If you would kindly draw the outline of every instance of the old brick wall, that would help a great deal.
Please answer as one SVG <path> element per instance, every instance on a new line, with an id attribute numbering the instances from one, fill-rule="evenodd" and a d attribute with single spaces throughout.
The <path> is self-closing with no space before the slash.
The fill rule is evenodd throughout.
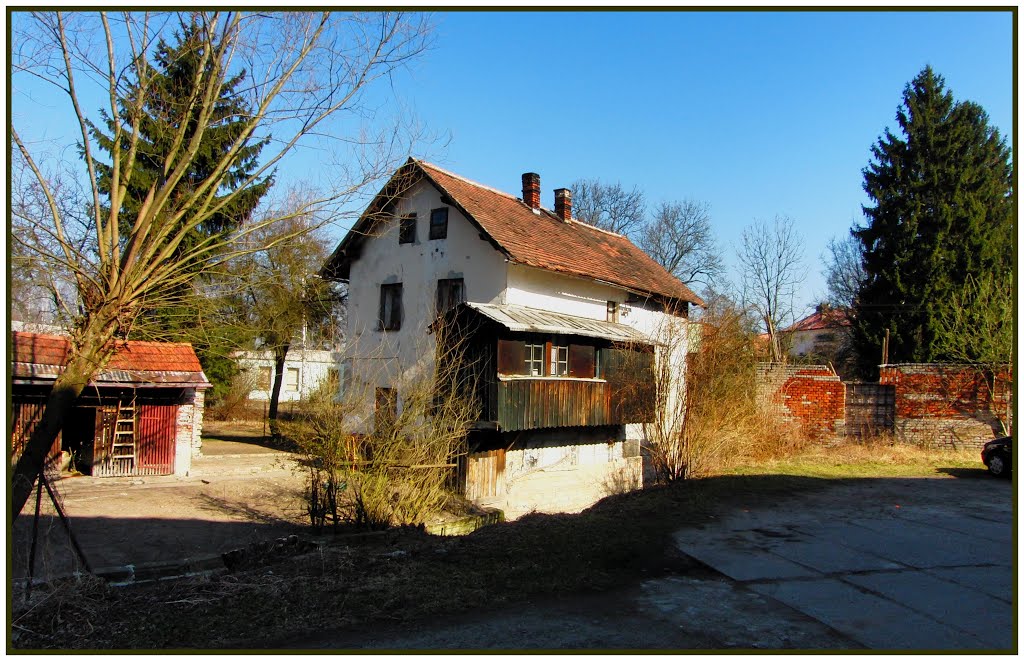
<path id="1" fill-rule="evenodd" d="M 894 427 L 897 434 L 906 441 L 933 447 L 978 448 L 1001 432 L 1000 419 L 1009 428 L 1012 424 L 1012 378 L 1008 369 L 995 374 L 993 391 L 994 397 L 990 397 L 989 379 L 983 372 L 971 366 L 929 363 L 889 365 L 880 367 L 880 383 L 895 386 L 895 406 Z"/>
<path id="2" fill-rule="evenodd" d="M 784 365 L 773 363 L 764 363 L 758 366 L 758 380 L 759 396 L 763 404 L 777 412 L 783 419 L 797 422 L 811 438 L 824 439 L 843 436 L 845 432 L 845 387 L 841 380 L 830 367 L 823 365 Z"/>

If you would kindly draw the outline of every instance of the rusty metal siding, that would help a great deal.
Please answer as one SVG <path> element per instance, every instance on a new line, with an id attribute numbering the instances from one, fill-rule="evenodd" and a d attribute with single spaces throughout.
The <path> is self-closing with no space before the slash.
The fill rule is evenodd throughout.
<path id="1" fill-rule="evenodd" d="M 598 381 L 586 381 L 567 379 L 517 379 L 500 382 L 498 386 L 498 423 L 503 432 L 530 429 L 618 424 L 611 414 L 607 383 Z"/>
<path id="2" fill-rule="evenodd" d="M 135 475 L 166 475 L 173 474 L 175 453 L 178 405 L 139 404 L 137 414 L 136 443 L 136 458 Z"/>

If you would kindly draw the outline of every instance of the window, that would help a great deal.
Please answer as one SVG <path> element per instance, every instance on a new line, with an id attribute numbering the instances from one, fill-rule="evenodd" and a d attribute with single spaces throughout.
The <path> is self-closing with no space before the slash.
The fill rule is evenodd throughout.
<path id="1" fill-rule="evenodd" d="M 259 367 L 257 385 L 257 389 L 262 390 L 269 391 L 271 387 L 272 367 Z"/>
<path id="2" fill-rule="evenodd" d="M 573 344 L 568 347 L 568 376 L 578 378 L 593 378 L 597 376 L 596 363 L 596 352 L 595 347 L 587 345 L 579 345 Z"/>
<path id="3" fill-rule="evenodd" d="M 542 376 L 544 373 L 543 369 L 544 365 L 544 353 L 545 345 L 541 344 L 525 344 L 525 374 L 533 376 Z"/>
<path id="4" fill-rule="evenodd" d="M 465 301 L 464 279 L 460 278 L 454 278 L 452 279 L 439 279 L 437 284 L 436 301 L 436 310 L 438 314 L 444 313 L 446 311 Z"/>
<path id="5" fill-rule="evenodd" d="M 549 374 L 553 376 L 568 376 L 568 359 L 569 347 L 565 346 L 551 345 L 550 364 Z"/>
<path id="6" fill-rule="evenodd" d="M 389 331 L 394 330 L 399 330 L 401 326 L 402 316 L 402 283 L 397 283 L 393 284 L 381 284 L 379 316 L 379 330 Z"/>
<path id="7" fill-rule="evenodd" d="M 285 392 L 297 392 L 299 389 L 299 368 L 289 368 L 285 369 L 284 388 Z"/>
<path id="8" fill-rule="evenodd" d="M 607 301 L 607 315 L 606 320 L 609 322 L 617 323 L 619 315 L 618 312 L 618 303 L 615 301 Z"/>
<path id="9" fill-rule="evenodd" d="M 417 215 L 414 213 L 400 218 L 399 240 L 399 244 L 404 244 L 415 243 L 416 239 L 416 225 Z"/>
<path id="10" fill-rule="evenodd" d="M 397 408 L 398 402 L 397 391 L 393 388 L 376 388 L 375 395 L 375 414 L 374 418 L 375 426 L 375 432 L 379 434 L 389 434 L 394 428 L 398 413 Z"/>
<path id="11" fill-rule="evenodd" d="M 444 239 L 447 237 L 448 219 L 448 207 L 436 209 L 431 211 L 429 235 L 429 240 Z"/>

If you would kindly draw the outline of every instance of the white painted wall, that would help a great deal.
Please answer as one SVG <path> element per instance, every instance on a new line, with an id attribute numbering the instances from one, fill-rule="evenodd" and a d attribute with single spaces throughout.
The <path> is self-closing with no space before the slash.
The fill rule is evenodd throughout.
<path id="1" fill-rule="evenodd" d="M 398 204 L 389 221 L 378 226 L 373 237 L 366 240 L 360 257 L 352 262 L 350 274 L 348 322 L 349 349 L 345 352 L 351 361 L 351 387 L 372 396 L 374 387 L 386 387 L 431 372 L 434 353 L 433 337 L 425 331 L 435 317 L 436 287 L 438 279 L 463 278 L 467 300 L 486 303 L 499 303 L 506 284 L 506 263 L 504 258 L 455 207 L 449 207 L 447 239 L 429 240 L 430 211 L 444 206 L 436 188 L 424 180 L 416 185 Z M 403 320 L 400 330 L 388 332 L 377 330 L 381 284 L 401 282 L 403 286 Z M 417 213 L 416 242 L 409 244 L 398 244 L 398 218 L 409 213 Z"/>
<path id="2" fill-rule="evenodd" d="M 330 370 L 338 368 L 338 353 L 324 350 L 311 350 L 291 349 L 287 355 L 285 363 L 286 380 L 282 385 L 279 398 L 281 402 L 298 401 L 305 399 L 328 378 Z M 258 383 L 260 369 L 270 368 L 271 380 L 270 385 L 272 389 L 274 362 L 272 354 L 268 351 L 258 352 L 241 352 L 235 356 L 239 368 L 250 372 L 254 383 Z M 257 387 L 249 392 L 249 400 L 270 401 L 270 390 Z M 288 383 L 287 376 L 289 370 L 295 370 L 297 374 L 296 389 L 292 390 L 286 387 Z"/>

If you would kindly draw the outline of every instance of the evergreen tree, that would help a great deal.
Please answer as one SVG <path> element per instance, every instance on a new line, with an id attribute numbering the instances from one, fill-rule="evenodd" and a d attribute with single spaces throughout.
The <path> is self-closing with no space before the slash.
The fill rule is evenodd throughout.
<path id="1" fill-rule="evenodd" d="M 140 121 L 137 153 L 120 213 L 122 232 L 130 228 L 150 189 L 163 182 L 178 163 L 165 163 L 176 139 L 187 143 L 201 131 L 198 153 L 189 163 L 188 169 L 173 191 L 166 215 L 175 214 L 188 201 L 196 185 L 209 177 L 245 128 L 250 115 L 248 103 L 236 92 L 247 76 L 244 70 L 221 82 L 219 98 L 214 99 L 210 121 L 199 122 L 205 108 L 196 79 L 219 75 L 213 66 L 216 61 L 206 50 L 220 48 L 199 31 L 205 28 L 193 23 L 182 25 L 182 33 L 176 33 L 177 44 L 171 46 L 161 39 L 153 55 L 154 65 L 145 70 L 151 74 L 146 81 L 136 80 L 118 100 L 125 113 L 129 101 L 139 95 L 141 85 L 147 86 L 145 111 Z M 269 138 L 243 146 L 221 183 L 221 189 L 225 192 L 245 186 L 241 193 L 199 225 L 178 248 L 179 255 L 188 254 L 204 238 L 231 231 L 248 218 L 273 183 L 272 175 L 245 185 L 258 164 L 259 155 Z M 96 162 L 100 191 L 109 194 L 111 189 L 112 165 Z M 114 138 L 91 124 L 92 132 L 100 147 L 112 155 Z M 131 136 L 122 135 L 122 154 L 131 148 Z M 113 123 L 105 111 L 100 111 L 109 132 L 113 130 Z M 209 206 L 216 207 L 223 198 L 215 198 Z M 184 125 L 183 139 L 178 135 Z"/>
<path id="2" fill-rule="evenodd" d="M 956 102 L 940 76 L 927 66 L 905 89 L 897 117 L 902 136 L 887 131 L 872 148 L 873 159 L 864 171 L 864 189 L 874 205 L 863 207 L 868 225 L 852 230 L 861 247 L 864 278 L 855 297 L 853 339 L 863 374 L 875 374 L 885 333 L 889 331 L 888 362 L 934 362 L 951 358 L 943 352 L 936 320 L 969 275 L 976 278 L 993 274 L 1003 278 L 1012 259 L 1013 223 L 1012 169 L 1009 149 L 980 106 L 971 102 Z"/>
<path id="3" fill-rule="evenodd" d="M 191 191 L 210 176 L 248 124 L 249 106 L 237 91 L 247 76 L 244 71 L 222 81 L 209 122 L 200 122 L 204 109 L 197 78 L 219 75 L 213 66 L 217 59 L 205 51 L 218 49 L 221 45 L 200 32 L 205 28 L 195 23 L 183 23 L 173 46 L 161 39 L 156 46 L 146 79 L 134 81 L 118 100 L 123 112 L 140 93 L 140 86 L 145 85 L 146 110 L 139 122 L 137 152 L 119 216 L 121 234 L 126 237 L 151 187 L 159 187 L 178 163 L 165 163 L 184 125 L 184 143 L 201 131 L 198 153 L 191 160 L 187 171 L 173 190 L 165 215 L 170 217 L 184 206 L 195 206 Z M 209 302 L 190 285 L 182 285 L 165 294 L 163 306 L 136 319 L 127 336 L 134 339 L 155 339 L 192 342 L 208 376 L 214 384 L 213 399 L 226 390 L 236 370 L 230 355 L 239 346 L 231 339 L 239 334 L 214 325 Z M 247 184 L 267 139 L 242 146 L 221 183 L 221 196 L 214 198 L 209 206 L 216 208 L 230 191 L 244 186 L 241 192 L 186 235 L 176 251 L 176 258 L 183 260 L 183 268 L 194 269 L 200 260 L 191 263 L 182 256 L 202 257 L 195 249 L 203 242 L 230 232 L 246 221 L 274 182 L 272 174 Z M 92 133 L 100 148 L 113 155 L 113 123 L 106 112 L 100 111 L 108 133 L 91 124 Z M 100 192 L 110 194 L 113 165 L 96 161 Z M 130 149 L 131 135 L 122 135 L 122 155 Z M 192 210 L 179 221 L 185 223 L 196 210 Z"/>

